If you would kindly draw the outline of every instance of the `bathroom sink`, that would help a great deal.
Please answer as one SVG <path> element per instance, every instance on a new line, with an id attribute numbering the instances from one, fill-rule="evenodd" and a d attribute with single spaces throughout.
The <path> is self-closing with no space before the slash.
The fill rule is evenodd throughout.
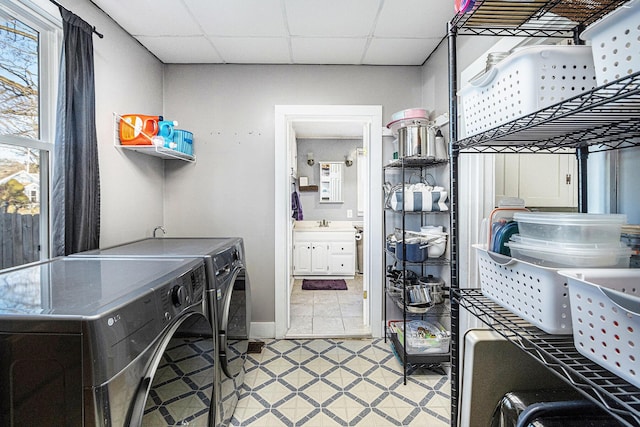
<path id="1" fill-rule="evenodd" d="M 303 221 L 294 221 L 294 230 L 303 231 L 354 231 L 355 233 L 355 229 L 351 221 L 327 221 L 327 226 L 320 226 L 321 221 L 311 220 L 305 220 Z"/>

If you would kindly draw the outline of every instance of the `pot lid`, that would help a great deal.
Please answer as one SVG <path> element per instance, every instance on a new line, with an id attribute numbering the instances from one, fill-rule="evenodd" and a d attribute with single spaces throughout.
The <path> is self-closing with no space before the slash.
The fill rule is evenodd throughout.
<path id="1" fill-rule="evenodd" d="M 429 275 L 425 276 L 421 276 L 419 279 L 419 283 L 423 284 L 432 285 L 444 285 L 444 281 L 440 278 L 432 275 Z"/>

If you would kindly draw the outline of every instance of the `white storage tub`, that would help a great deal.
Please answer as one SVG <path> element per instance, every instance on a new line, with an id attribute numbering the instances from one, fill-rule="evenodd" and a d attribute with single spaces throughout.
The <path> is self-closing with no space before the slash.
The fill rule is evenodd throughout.
<path id="1" fill-rule="evenodd" d="M 510 249 L 512 257 L 539 265 L 550 267 L 600 267 L 625 268 L 629 266 L 631 249 L 621 242 L 600 244 L 562 243 L 528 238 L 517 235 L 513 235 L 507 245 Z"/>
<path id="2" fill-rule="evenodd" d="M 592 47 L 596 78 L 598 85 L 603 85 L 615 80 L 626 77 L 640 70 L 640 21 L 640 0 L 632 0 L 612 12 L 588 27 L 580 36 L 583 40 L 591 42 Z"/>
<path id="3" fill-rule="evenodd" d="M 583 270 L 563 270 L 558 273 L 567 277 L 570 293 L 573 334 L 576 348 L 581 354 L 637 387 L 640 387 L 640 304 L 640 269 L 585 269 Z"/>
<path id="4" fill-rule="evenodd" d="M 622 225 L 626 223 L 626 215 L 620 214 L 597 214 L 575 213 L 541 212 L 516 212 L 513 219 L 518 222 L 519 234 L 524 237 L 554 242 L 575 243 L 616 243 L 620 241 L 620 237 Z"/>
<path id="5" fill-rule="evenodd" d="M 567 46 L 545 45 L 519 48 L 484 74 L 468 83 L 458 94 L 462 100 L 462 109 L 467 137 L 482 132 L 595 88 L 595 74 L 591 48 L 587 46 Z"/>
<path id="6" fill-rule="evenodd" d="M 565 278 L 557 274 L 558 269 L 539 266 L 530 263 L 486 251 L 486 245 L 473 245 L 476 250 L 478 261 L 481 289 L 484 295 L 496 303 L 550 334 L 571 334 L 571 312 L 569 296 Z"/>

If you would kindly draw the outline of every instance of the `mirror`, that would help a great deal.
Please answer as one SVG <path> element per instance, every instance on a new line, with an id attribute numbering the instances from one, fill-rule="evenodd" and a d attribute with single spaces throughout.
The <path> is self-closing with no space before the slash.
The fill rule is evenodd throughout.
<path id="1" fill-rule="evenodd" d="M 342 192 L 343 169 L 344 162 L 330 162 L 324 161 L 320 163 L 320 176 L 319 181 L 320 203 L 343 203 Z"/>

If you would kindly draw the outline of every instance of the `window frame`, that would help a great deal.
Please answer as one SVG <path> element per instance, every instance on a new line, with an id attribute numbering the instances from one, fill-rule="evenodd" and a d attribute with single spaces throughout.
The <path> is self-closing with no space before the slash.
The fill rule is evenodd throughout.
<path id="1" fill-rule="evenodd" d="M 39 73 L 38 77 L 39 105 L 39 138 L 29 138 L 10 135 L 0 135 L 0 143 L 10 145 L 38 150 L 40 161 L 40 192 L 39 196 L 40 210 L 40 261 L 49 258 L 51 251 L 51 218 L 50 211 L 51 179 L 56 120 L 57 86 L 59 71 L 59 61 L 62 39 L 62 26 L 61 19 L 53 14 L 55 7 L 51 7 L 48 1 L 44 8 L 29 0 L 0 0 L 0 5 L 6 12 L 38 31 L 39 35 L 38 52 Z"/>

